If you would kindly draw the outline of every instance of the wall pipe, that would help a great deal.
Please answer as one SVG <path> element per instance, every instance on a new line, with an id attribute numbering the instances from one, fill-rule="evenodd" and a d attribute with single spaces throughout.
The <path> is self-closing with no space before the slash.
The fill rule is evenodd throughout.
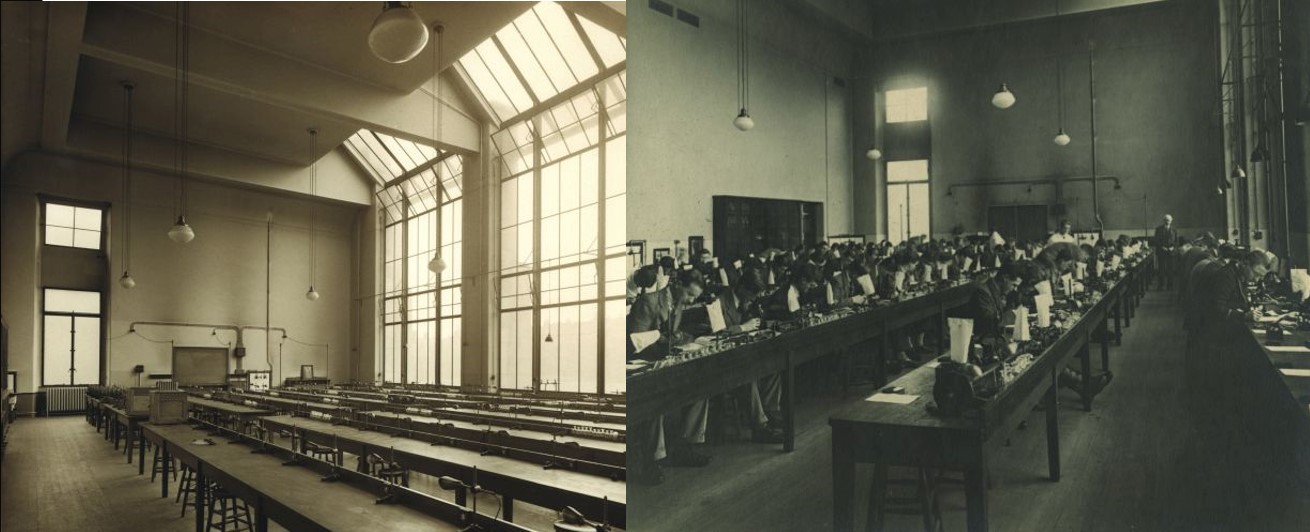
<path id="1" fill-rule="evenodd" d="M 1097 175 L 1098 170 L 1097 147 L 1096 100 L 1094 69 L 1094 53 L 1095 45 L 1094 41 L 1089 41 L 1088 48 L 1089 90 L 1090 120 L 1091 139 L 1090 140 L 1091 162 L 1092 204 L 1099 235 L 1104 236 L 1104 223 L 1099 208 L 1099 191 Z M 1116 189 L 1120 188 L 1116 179 Z"/>
<path id="2" fill-rule="evenodd" d="M 1067 178 L 1038 179 L 1005 180 L 999 181 L 985 180 L 950 184 L 947 189 L 947 194 L 951 195 L 956 187 L 980 187 L 1010 185 L 1048 185 L 1059 186 L 1065 183 L 1076 182 L 1086 182 L 1113 181 L 1115 190 L 1123 189 L 1118 176 L 1103 175 L 1101 176 L 1083 176 Z"/>
<path id="3" fill-rule="evenodd" d="M 234 332 L 236 336 L 235 348 L 244 348 L 243 337 L 244 330 L 281 331 L 284 336 L 288 333 L 285 328 L 241 325 L 196 323 L 186 322 L 152 321 L 134 321 L 129 324 L 129 332 L 135 332 L 136 327 L 141 326 L 179 327 L 190 328 L 204 328 L 224 330 L 228 330 Z"/>

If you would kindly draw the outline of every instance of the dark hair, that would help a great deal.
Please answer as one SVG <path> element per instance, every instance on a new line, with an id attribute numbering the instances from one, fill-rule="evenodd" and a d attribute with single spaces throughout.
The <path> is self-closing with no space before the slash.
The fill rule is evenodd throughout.
<path id="1" fill-rule="evenodd" d="M 634 273 L 634 282 L 638 287 L 645 288 L 653 287 L 656 283 L 658 266 L 654 265 L 647 265 L 640 268 Z"/>
<path id="2" fill-rule="evenodd" d="M 662 257 L 658 260 L 658 265 L 662 268 L 666 270 L 670 270 L 674 269 L 676 264 L 675 259 L 671 256 L 666 255 Z"/>

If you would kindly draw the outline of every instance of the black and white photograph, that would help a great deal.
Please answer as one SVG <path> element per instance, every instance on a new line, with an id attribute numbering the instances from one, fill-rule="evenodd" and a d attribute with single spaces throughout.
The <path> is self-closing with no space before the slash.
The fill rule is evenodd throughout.
<path id="1" fill-rule="evenodd" d="M 630 8 L 632 133 L 629 139 L 628 438 L 630 523 L 633 530 L 1291 531 L 1310 524 L 1310 313 L 1307 275 L 1307 36 L 1310 14 L 1304 2 L 1268 0 L 1178 1 L 1104 0 L 651 0 Z"/>

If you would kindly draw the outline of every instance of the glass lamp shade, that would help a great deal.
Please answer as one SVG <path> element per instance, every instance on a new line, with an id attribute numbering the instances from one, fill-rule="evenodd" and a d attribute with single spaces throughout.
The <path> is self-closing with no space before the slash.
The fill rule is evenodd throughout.
<path id="1" fill-rule="evenodd" d="M 881 151 L 875 147 L 871 147 L 866 151 L 866 156 L 869 160 L 874 161 L 881 159 L 882 155 Z"/>
<path id="2" fill-rule="evenodd" d="M 320 298 L 320 294 L 315 290 L 313 286 L 311 286 L 305 295 L 306 299 L 310 301 L 316 301 Z"/>
<path id="3" fill-rule="evenodd" d="M 127 271 L 124 271 L 118 282 L 121 287 L 125 289 L 132 289 L 136 285 L 135 280 L 131 277 Z"/>
<path id="4" fill-rule="evenodd" d="M 368 43 L 371 50 L 379 58 L 390 63 L 404 63 L 416 57 L 425 47 L 429 39 L 429 30 L 421 18 L 413 9 L 398 2 L 388 2 L 386 8 L 375 20 L 369 34 Z"/>
<path id="5" fill-rule="evenodd" d="M 1000 109 L 1006 109 L 1012 106 L 1016 100 L 1015 96 L 1008 88 L 1006 84 L 1001 84 L 1000 88 L 993 96 L 991 101 L 994 106 Z"/>
<path id="6" fill-rule="evenodd" d="M 1247 175 L 1243 168 L 1239 165 L 1235 165 L 1235 166 L 1231 174 L 1233 178 L 1238 178 L 1238 179 L 1247 177 Z"/>
<path id="7" fill-rule="evenodd" d="M 1054 138 L 1053 141 L 1056 145 L 1060 146 L 1064 146 L 1068 145 L 1071 141 L 1071 137 L 1065 133 L 1065 131 L 1061 128 L 1058 133 Z"/>
<path id="8" fill-rule="evenodd" d="M 732 125 L 741 131 L 749 131 L 756 125 L 744 107 L 740 111 L 738 116 L 734 120 Z"/>
<path id="9" fill-rule="evenodd" d="M 175 242 L 187 244 L 195 238 L 194 230 L 188 224 L 185 216 L 179 216 L 178 220 L 168 233 L 169 238 Z"/>
<path id="10" fill-rule="evenodd" d="M 430 271 L 436 274 L 440 274 L 447 268 L 447 264 L 440 256 L 436 256 L 429 262 L 428 267 Z"/>

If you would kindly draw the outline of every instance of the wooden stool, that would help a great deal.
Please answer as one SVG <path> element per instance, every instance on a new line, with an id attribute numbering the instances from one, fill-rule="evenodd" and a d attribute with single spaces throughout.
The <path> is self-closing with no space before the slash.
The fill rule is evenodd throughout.
<path id="1" fill-rule="evenodd" d="M 325 461 L 335 465 L 340 465 L 337 460 L 337 450 L 311 442 L 304 442 L 304 452 L 313 458 Z"/>
<path id="2" fill-rule="evenodd" d="M 160 446 L 153 446 L 153 460 L 152 473 L 150 481 L 154 482 L 158 474 L 164 471 L 164 461 Z M 169 468 L 175 481 L 177 478 L 177 470 L 171 458 L 170 461 Z"/>
<path id="3" fill-rule="evenodd" d="M 216 530 L 221 532 L 236 531 L 252 531 L 254 527 L 249 508 L 245 501 L 234 497 L 223 488 L 216 486 L 212 488 L 206 529 L 211 531 Z"/>
<path id="4" fill-rule="evenodd" d="M 937 480 L 932 472 L 924 467 L 914 468 L 916 478 L 888 479 L 888 465 L 876 464 L 868 514 L 867 530 L 883 530 L 885 514 L 912 515 L 921 515 L 925 532 L 941 532 L 943 527 L 937 490 Z M 911 497 L 889 496 L 888 487 L 892 485 L 915 485 L 915 495 Z"/>

